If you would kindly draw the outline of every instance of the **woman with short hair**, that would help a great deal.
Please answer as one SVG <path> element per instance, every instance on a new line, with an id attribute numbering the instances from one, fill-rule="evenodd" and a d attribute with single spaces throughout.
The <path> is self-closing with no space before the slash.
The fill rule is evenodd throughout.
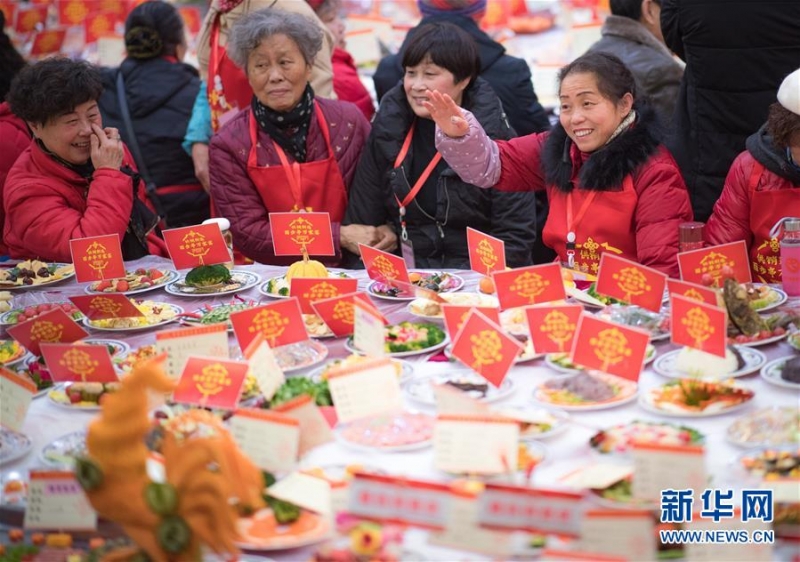
<path id="1" fill-rule="evenodd" d="M 29 125 L 35 140 L 19 157 L 9 173 L 3 193 L 3 203 L 6 214 L 4 238 L 12 258 L 26 259 L 37 258 L 48 261 L 72 262 L 69 240 L 100 235 L 119 234 L 125 260 L 137 259 L 151 253 L 166 255 L 164 243 L 152 233 L 159 219 L 138 199 L 143 196 L 143 187 L 130 154 L 124 146 L 116 128 L 104 127 L 97 101 L 103 91 L 99 70 L 88 63 L 61 58 L 49 58 L 23 69 L 15 78 L 8 96 L 12 111 Z"/>
<path id="2" fill-rule="evenodd" d="M 212 139 L 210 147 L 210 177 L 212 197 L 218 214 L 229 218 L 235 245 L 246 257 L 262 263 L 287 263 L 295 258 L 277 258 L 274 254 L 268 214 L 272 212 L 307 211 L 330 213 L 337 256 L 326 261 L 335 265 L 341 260 L 340 239 L 349 244 L 353 235 L 366 244 L 378 238 L 377 229 L 367 231 L 353 227 L 340 227 L 347 203 L 349 187 L 370 126 L 361 112 L 353 104 L 317 98 L 309 83 L 313 62 L 322 45 L 322 32 L 314 22 L 300 15 L 272 10 L 260 10 L 239 21 L 229 33 L 227 55 L 244 70 L 254 93 L 250 106 L 230 120 Z"/>

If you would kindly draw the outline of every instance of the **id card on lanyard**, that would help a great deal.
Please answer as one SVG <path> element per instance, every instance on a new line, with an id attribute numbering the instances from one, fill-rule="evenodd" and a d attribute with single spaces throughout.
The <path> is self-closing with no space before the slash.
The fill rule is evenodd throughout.
<path id="1" fill-rule="evenodd" d="M 400 239 L 400 244 L 403 258 L 408 268 L 411 269 L 415 267 L 414 251 L 412 242 L 408 236 L 406 225 L 406 209 L 413 201 L 441 159 L 441 154 L 437 151 L 412 188 L 402 201 L 398 198 L 395 192 L 395 196 L 399 209 L 399 220 L 401 228 Z M 415 120 L 405 138 L 400 152 L 397 157 L 394 164 L 394 168 L 401 167 L 410 147 L 416 124 Z"/>

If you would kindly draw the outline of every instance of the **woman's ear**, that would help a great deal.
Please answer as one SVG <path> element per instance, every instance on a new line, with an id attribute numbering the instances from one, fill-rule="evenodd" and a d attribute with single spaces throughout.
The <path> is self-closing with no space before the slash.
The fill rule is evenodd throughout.
<path id="1" fill-rule="evenodd" d="M 623 95 L 618 105 L 620 108 L 623 116 L 625 116 L 631 111 L 634 101 L 633 95 L 629 91 Z"/>
<path id="2" fill-rule="evenodd" d="M 39 133 L 41 129 L 41 124 L 33 123 L 35 122 L 26 121 L 27 124 L 29 128 L 32 132 L 35 138 L 39 138 Z"/>

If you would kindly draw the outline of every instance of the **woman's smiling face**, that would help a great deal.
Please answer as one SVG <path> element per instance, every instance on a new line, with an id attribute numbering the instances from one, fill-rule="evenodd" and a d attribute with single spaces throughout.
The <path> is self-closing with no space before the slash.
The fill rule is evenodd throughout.
<path id="1" fill-rule="evenodd" d="M 49 150 L 65 161 L 77 165 L 83 165 L 91 159 L 91 144 L 90 140 L 93 132 L 90 124 L 95 124 L 102 128 L 102 121 L 98 105 L 94 99 L 78 105 L 72 112 L 54 118 L 44 124 L 29 123 L 35 135 L 44 145 Z"/>
<path id="2" fill-rule="evenodd" d="M 616 103 L 606 97 L 599 91 L 596 76 L 590 72 L 575 72 L 564 77 L 561 83 L 559 96 L 560 100 L 560 122 L 570 138 L 582 152 L 590 153 L 602 147 L 608 140 L 633 107 L 633 96 L 628 92 Z"/>
<path id="3" fill-rule="evenodd" d="M 428 93 L 431 89 L 443 94 L 448 94 L 457 104 L 461 103 L 463 91 L 469 83 L 469 77 L 456 84 L 454 74 L 448 70 L 432 62 L 428 56 L 417 65 L 412 67 L 406 67 L 403 81 L 405 94 L 408 102 L 415 114 L 419 117 L 430 119 L 430 113 L 422 103 L 429 100 Z"/>

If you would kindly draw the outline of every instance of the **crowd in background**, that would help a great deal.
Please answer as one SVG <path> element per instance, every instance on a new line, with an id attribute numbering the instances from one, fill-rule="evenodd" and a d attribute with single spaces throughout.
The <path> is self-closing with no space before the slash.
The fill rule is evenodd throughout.
<path id="1" fill-rule="evenodd" d="M 229 218 L 238 260 L 280 264 L 272 249 L 269 212 L 322 211 L 330 213 L 336 250 L 328 264 L 360 268 L 359 245 L 399 253 L 420 268 L 468 268 L 467 226 L 503 239 L 511 267 L 554 261 L 588 274 L 597 273 L 601 254 L 608 251 L 677 276 L 678 225 L 693 220 L 706 222 L 706 242 L 747 241 L 755 278 L 772 283 L 780 279 L 774 226 L 787 216 L 800 217 L 800 68 L 800 4 L 769 0 L 612 0 L 599 41 L 560 70 L 555 124 L 535 94 L 530 68 L 480 28 L 487 0 L 417 0 L 422 20 L 409 31 L 398 52 L 382 59 L 373 76 L 377 101 L 372 99 L 347 48 L 340 0 L 211 0 L 197 39 L 199 70 L 183 62 L 188 43 L 180 14 L 170 3 L 154 0 L 137 5 L 125 21 L 126 58 L 117 69 L 56 57 L 26 65 L 5 34 L 0 35 L 0 129 L 1 255 L 70 262 L 69 239 L 119 233 L 125 259 L 165 253 L 161 230 L 200 223 L 213 215 Z"/>

